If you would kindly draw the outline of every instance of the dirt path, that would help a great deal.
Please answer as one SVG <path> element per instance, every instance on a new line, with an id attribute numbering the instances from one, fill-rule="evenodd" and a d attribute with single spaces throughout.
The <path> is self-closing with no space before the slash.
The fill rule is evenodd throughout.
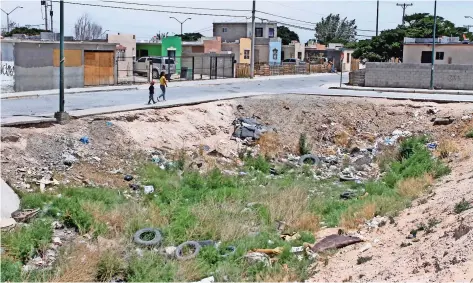
<path id="1" fill-rule="evenodd" d="M 473 228 L 462 237 L 459 228 L 462 224 L 468 227 L 473 227 L 473 208 L 456 215 L 453 211 L 455 204 L 464 198 L 471 203 L 473 199 L 471 194 L 473 186 L 473 159 L 470 158 L 452 166 L 452 173 L 444 178 L 435 185 L 432 193 L 414 202 L 412 207 L 402 212 L 395 220 L 395 224 L 389 224 L 371 232 L 361 231 L 366 240 L 372 247 L 362 253 L 360 249 L 368 243 L 362 243 L 345 248 L 329 259 L 327 266 L 318 265 L 319 272 L 308 281 L 314 282 L 329 281 L 415 281 L 448 282 L 452 281 L 473 282 Z M 429 219 L 435 219 L 439 221 L 431 233 L 420 232 L 417 234 L 418 242 L 406 239 L 412 229 L 416 228 L 421 222 L 428 223 Z M 358 265 L 357 260 L 360 256 L 373 258 L 368 262 Z M 472 141 L 467 141 L 464 150 L 473 151 L 473 145 Z M 403 243 L 412 245 L 401 247 Z"/>

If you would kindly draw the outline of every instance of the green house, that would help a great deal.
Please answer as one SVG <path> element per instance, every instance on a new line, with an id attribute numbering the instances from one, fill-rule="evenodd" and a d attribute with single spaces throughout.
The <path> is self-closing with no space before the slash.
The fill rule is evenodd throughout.
<path id="1" fill-rule="evenodd" d="M 180 75 L 181 67 L 182 45 L 181 37 L 175 36 L 170 36 L 162 39 L 161 42 L 155 43 L 148 43 L 136 42 L 136 57 L 137 59 L 141 57 L 148 56 L 158 56 L 171 57 L 175 58 L 176 66 L 176 72 Z"/>

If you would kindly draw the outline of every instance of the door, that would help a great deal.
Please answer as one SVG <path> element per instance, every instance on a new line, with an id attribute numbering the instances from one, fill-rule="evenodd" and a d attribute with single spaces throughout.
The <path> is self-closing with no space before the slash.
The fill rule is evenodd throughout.
<path id="1" fill-rule="evenodd" d="M 86 86 L 107 85 L 111 85 L 115 83 L 114 74 L 114 51 L 84 51 L 84 85 Z"/>

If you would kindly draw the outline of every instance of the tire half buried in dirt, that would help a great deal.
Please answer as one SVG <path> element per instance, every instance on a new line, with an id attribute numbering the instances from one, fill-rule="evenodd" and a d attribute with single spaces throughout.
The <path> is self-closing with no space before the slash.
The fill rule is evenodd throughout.
<path id="1" fill-rule="evenodd" d="M 320 163 L 320 158 L 314 155 L 310 154 L 306 154 L 306 155 L 301 156 L 299 160 L 299 165 L 309 164 L 313 164 L 314 165 Z M 307 162 L 310 161 L 310 163 Z"/>
<path id="2" fill-rule="evenodd" d="M 160 245 L 162 240 L 162 236 L 159 230 L 154 228 L 145 228 L 137 231 L 134 235 L 134 242 L 141 245 L 148 246 L 154 246 L 154 245 L 158 246 Z M 152 233 L 154 234 L 154 238 L 150 240 L 144 240 L 141 238 L 144 233 Z"/>
<path id="3" fill-rule="evenodd" d="M 202 247 L 198 242 L 194 241 L 188 241 L 179 245 L 176 249 L 176 258 L 179 260 L 188 260 L 196 257 L 200 251 L 200 250 Z M 191 254 L 185 255 L 183 249 L 187 247 L 192 248 L 193 248 L 193 252 Z"/>

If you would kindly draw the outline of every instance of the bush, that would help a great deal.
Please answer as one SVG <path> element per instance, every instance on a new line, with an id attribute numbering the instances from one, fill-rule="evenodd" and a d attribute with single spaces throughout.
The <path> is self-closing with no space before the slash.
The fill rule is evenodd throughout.
<path id="1" fill-rule="evenodd" d="M 50 221 L 38 219 L 36 220 L 28 226 L 24 226 L 9 233 L 2 233 L 2 246 L 5 246 L 7 250 L 7 254 L 15 259 L 24 263 L 36 254 L 37 254 L 39 249 L 45 249 L 50 242 L 53 233 Z M 3 255 L 2 260 L 3 262 Z"/>
<path id="2" fill-rule="evenodd" d="M 21 275 L 22 265 L 20 262 L 14 261 L 3 256 L 2 255 L 1 264 L 1 270 L 0 274 L 1 282 L 21 282 L 22 280 Z"/>
<path id="3" fill-rule="evenodd" d="M 305 133 L 303 133 L 300 135 L 299 142 L 299 152 L 301 156 L 303 155 L 310 154 L 311 150 L 311 146 L 307 143 L 307 137 Z"/>
<path id="4" fill-rule="evenodd" d="M 456 204 L 455 203 L 454 212 L 457 214 L 459 214 L 473 207 L 471 205 L 468 201 L 464 200 L 466 199 L 461 199 L 463 200 Z"/>
<path id="5" fill-rule="evenodd" d="M 466 133 L 465 137 L 468 138 L 473 138 L 473 130 L 470 130 L 470 131 Z"/>
<path id="6" fill-rule="evenodd" d="M 264 156 L 260 155 L 259 155 L 255 158 L 249 157 L 245 159 L 245 166 L 250 169 L 262 172 L 268 174 L 270 171 L 271 166 Z"/>
<path id="7" fill-rule="evenodd" d="M 102 255 L 98 264 L 97 271 L 97 280 L 101 282 L 110 282 L 115 276 L 119 275 L 125 271 L 125 265 L 120 255 L 113 251 L 107 251 Z"/>

